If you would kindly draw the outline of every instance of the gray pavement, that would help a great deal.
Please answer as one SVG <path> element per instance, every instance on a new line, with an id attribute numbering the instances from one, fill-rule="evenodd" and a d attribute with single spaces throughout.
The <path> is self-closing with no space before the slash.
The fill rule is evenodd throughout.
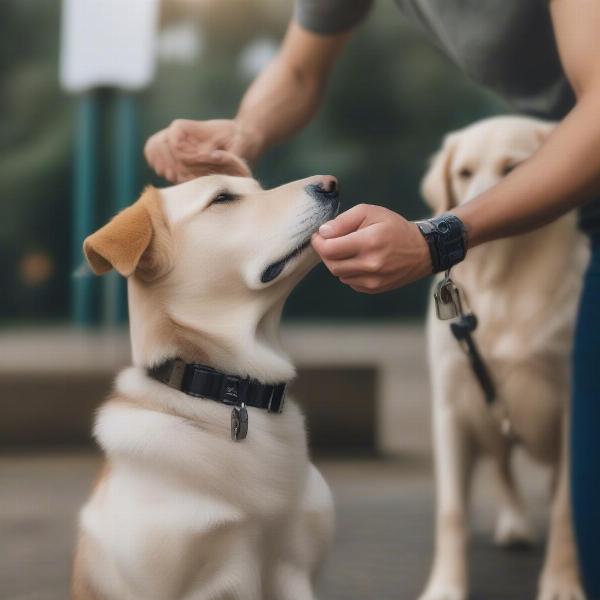
<path id="1" fill-rule="evenodd" d="M 428 462 L 422 459 L 401 461 L 351 460 L 319 462 L 320 467 L 333 488 L 337 507 L 337 529 L 335 547 L 324 569 L 319 590 L 320 600 L 415 600 L 425 581 L 431 557 L 432 535 L 433 487 Z M 86 496 L 99 463 L 97 455 L 82 453 L 18 454 L 0 456 L 0 600 L 65 600 L 68 596 L 68 581 L 77 510 Z M 492 547 L 490 531 L 493 525 L 493 491 L 484 468 L 478 480 L 474 510 L 474 531 L 470 553 L 472 592 L 471 600 L 530 600 L 535 598 L 535 587 L 542 556 L 541 543 L 527 551 L 509 552 Z M 542 530 L 547 511 L 545 495 L 546 482 L 543 476 L 525 463 L 526 494 L 535 514 L 538 527 Z"/>

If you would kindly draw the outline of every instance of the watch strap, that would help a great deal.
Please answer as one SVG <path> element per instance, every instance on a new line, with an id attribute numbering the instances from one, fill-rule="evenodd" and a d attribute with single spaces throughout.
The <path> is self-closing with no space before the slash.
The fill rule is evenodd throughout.
<path id="1" fill-rule="evenodd" d="M 417 221 L 416 224 L 427 242 L 431 256 L 433 273 L 444 272 L 465 258 L 467 247 L 467 237 L 465 225 L 456 215 L 446 213 L 426 220 Z"/>

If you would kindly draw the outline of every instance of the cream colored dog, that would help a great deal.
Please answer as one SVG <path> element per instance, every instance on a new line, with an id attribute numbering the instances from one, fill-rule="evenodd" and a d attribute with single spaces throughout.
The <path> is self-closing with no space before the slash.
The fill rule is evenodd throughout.
<path id="1" fill-rule="evenodd" d="M 465 261 L 452 269 L 452 277 L 464 291 L 469 308 L 478 316 L 479 324 L 474 336 L 496 386 L 498 399 L 490 410 L 465 355 L 451 334 L 448 322 L 438 321 L 431 305 L 428 320 L 429 357 L 433 391 L 433 418 L 437 495 L 435 556 L 429 582 L 420 600 L 463 600 L 468 596 L 466 554 L 468 488 L 473 467 L 478 455 L 491 457 L 499 484 L 501 504 L 494 537 L 500 545 L 517 544 L 531 540 L 531 530 L 511 472 L 511 451 L 519 443 L 535 459 L 552 466 L 556 473 L 546 557 L 540 581 L 538 600 L 578 600 L 582 599 L 571 527 L 568 490 L 567 429 L 569 398 L 569 359 L 575 314 L 587 252 L 583 237 L 577 232 L 575 214 L 570 214 L 535 232 L 470 249 Z M 498 182 L 537 150 L 551 132 L 554 125 L 529 118 L 503 117 L 488 119 L 447 136 L 440 152 L 435 156 L 422 185 L 422 192 L 429 205 L 438 213 L 471 200 Z M 507 438 L 499 428 L 504 405 L 515 435 Z"/>
<path id="2" fill-rule="evenodd" d="M 288 399 L 280 415 L 249 407 L 248 438 L 237 442 L 230 439 L 230 407 L 212 400 L 191 397 L 149 377 L 145 369 L 174 357 L 266 383 L 290 381 L 295 369 L 278 342 L 278 328 L 284 300 L 298 281 L 318 262 L 308 242 L 318 227 L 337 213 L 338 205 L 335 178 L 316 176 L 266 191 L 253 178 L 213 175 L 161 190 L 149 188 L 139 200 L 86 240 L 84 250 L 92 269 L 100 274 L 113 268 L 128 279 L 133 365 L 118 376 L 113 394 L 98 412 L 94 433 L 106 456 L 106 465 L 87 505 L 82 509 L 72 588 L 74 600 L 313 600 L 313 580 L 332 536 L 332 499 L 326 483 L 309 460 L 303 418 L 296 405 Z"/>

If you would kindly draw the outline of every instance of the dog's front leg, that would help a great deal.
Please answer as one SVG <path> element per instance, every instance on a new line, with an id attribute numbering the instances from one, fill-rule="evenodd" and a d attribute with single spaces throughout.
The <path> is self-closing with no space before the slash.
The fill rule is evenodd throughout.
<path id="1" fill-rule="evenodd" d="M 552 506 L 550 520 L 550 528 L 545 561 L 540 581 L 540 589 L 537 600 L 584 600 L 584 595 L 580 583 L 572 525 L 569 489 L 568 418 L 564 418 L 561 453 L 557 476 L 556 489 Z"/>
<path id="2" fill-rule="evenodd" d="M 504 547 L 510 547 L 533 544 L 534 535 L 513 475 L 511 465 L 511 448 L 507 447 L 505 451 L 501 451 L 493 462 L 498 481 L 501 500 L 501 509 L 497 520 L 495 532 L 495 541 L 497 545 Z"/>
<path id="3" fill-rule="evenodd" d="M 334 522 L 334 511 L 333 500 L 328 485 L 314 465 L 310 464 L 308 469 L 305 487 L 298 508 L 286 520 L 285 524 L 275 527 L 270 539 L 278 539 L 278 543 L 273 549 L 276 557 L 272 562 L 269 590 L 265 600 L 315 600 L 314 585 L 316 577 L 323 563 L 324 558 L 332 542 Z"/>
<path id="4" fill-rule="evenodd" d="M 433 411 L 434 444 L 437 498 L 435 544 L 435 556 L 427 587 L 419 600 L 465 600 L 467 596 L 467 577 L 466 558 L 467 524 L 466 508 L 469 483 L 474 457 L 474 451 L 466 432 L 460 424 L 454 408 L 446 399 L 437 397 L 434 402 Z"/>

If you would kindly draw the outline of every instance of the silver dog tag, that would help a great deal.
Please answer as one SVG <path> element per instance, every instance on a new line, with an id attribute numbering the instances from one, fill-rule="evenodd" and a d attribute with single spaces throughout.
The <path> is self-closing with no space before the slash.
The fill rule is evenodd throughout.
<path id="1" fill-rule="evenodd" d="M 231 415 L 231 437 L 233 441 L 239 441 L 246 438 L 248 431 L 248 413 L 245 405 L 243 403 L 239 406 L 234 406 Z"/>
<path id="2" fill-rule="evenodd" d="M 447 273 L 445 277 L 436 286 L 434 292 L 434 299 L 437 316 L 440 320 L 449 320 L 457 317 L 462 314 L 462 307 L 460 295 L 460 291 Z"/>

